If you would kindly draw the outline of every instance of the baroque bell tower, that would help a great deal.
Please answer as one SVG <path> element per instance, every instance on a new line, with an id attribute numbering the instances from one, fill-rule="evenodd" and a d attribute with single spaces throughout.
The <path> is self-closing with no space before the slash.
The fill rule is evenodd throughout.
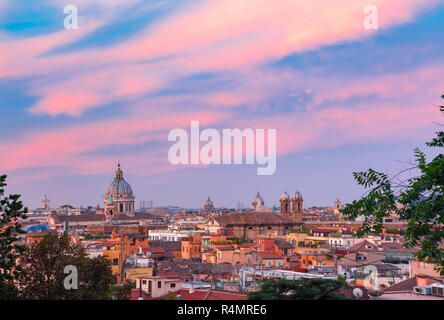
<path id="1" fill-rule="evenodd" d="M 298 223 L 302 223 L 303 221 L 303 199 L 301 193 L 298 191 L 297 190 L 292 198 L 292 217 L 294 221 Z"/>
<path id="2" fill-rule="evenodd" d="M 280 214 L 286 217 L 290 217 L 291 213 L 291 207 L 290 198 L 286 191 L 281 197 L 280 200 Z"/>

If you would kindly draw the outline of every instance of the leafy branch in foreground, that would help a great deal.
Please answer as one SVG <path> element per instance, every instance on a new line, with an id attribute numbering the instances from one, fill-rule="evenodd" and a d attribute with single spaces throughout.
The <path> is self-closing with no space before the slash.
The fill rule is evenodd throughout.
<path id="1" fill-rule="evenodd" d="M 21 269 L 16 261 L 24 251 L 25 247 L 17 243 L 19 239 L 18 235 L 25 233 L 18 219 L 26 219 L 27 208 L 23 208 L 22 202 L 19 201 L 20 195 L 12 194 L 4 196 L 6 184 L 6 175 L 0 175 L 0 300 L 7 299 L 16 299 L 18 292 L 16 288 L 16 280 L 19 276 Z"/>
<path id="2" fill-rule="evenodd" d="M 399 216 L 400 219 L 409 222 L 405 235 L 405 247 L 420 247 L 415 256 L 420 260 L 436 265 L 440 274 L 444 276 L 444 250 L 441 245 L 444 238 L 444 156 L 441 149 L 437 156 L 428 162 L 425 154 L 417 148 L 414 150 L 415 164 L 391 177 L 386 174 L 370 169 L 364 172 L 354 172 L 353 175 L 358 184 L 368 189 L 362 198 L 346 205 L 341 211 L 349 219 L 354 219 L 361 215 L 365 218 L 355 236 L 362 236 L 369 233 L 374 233 L 378 234 L 382 232 L 384 219 L 393 214 Z M 444 148 L 444 131 L 439 131 L 431 141 L 426 142 L 426 146 L 435 148 Z M 401 174 L 415 169 L 420 173 L 414 177 L 400 181 L 398 178 Z M 440 111 L 444 113 L 444 106 L 440 106 Z"/>

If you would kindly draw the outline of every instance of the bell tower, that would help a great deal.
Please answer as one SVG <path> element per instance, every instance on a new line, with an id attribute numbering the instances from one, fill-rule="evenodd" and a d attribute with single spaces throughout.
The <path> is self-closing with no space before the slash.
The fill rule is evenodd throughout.
<path id="1" fill-rule="evenodd" d="M 42 208 L 46 210 L 49 210 L 50 208 L 50 201 L 47 197 L 47 196 L 46 194 L 42 202 Z"/>
<path id="2" fill-rule="evenodd" d="M 302 217 L 303 215 L 303 199 L 301 193 L 298 191 L 297 190 L 292 198 L 292 216 L 294 221 L 298 223 L 302 223 L 303 221 Z"/>
<path id="3" fill-rule="evenodd" d="M 290 198 L 286 191 L 281 197 L 280 200 L 280 211 L 281 215 L 288 217 L 291 215 L 291 207 Z"/>

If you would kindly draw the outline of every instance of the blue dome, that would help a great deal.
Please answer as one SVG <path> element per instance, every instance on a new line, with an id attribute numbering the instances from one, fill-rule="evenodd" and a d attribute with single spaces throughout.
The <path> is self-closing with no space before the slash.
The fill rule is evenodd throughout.
<path id="1" fill-rule="evenodd" d="M 51 230 L 49 226 L 45 224 L 39 224 L 37 225 L 27 226 L 23 228 L 26 231 L 38 232 L 41 231 L 47 231 Z"/>

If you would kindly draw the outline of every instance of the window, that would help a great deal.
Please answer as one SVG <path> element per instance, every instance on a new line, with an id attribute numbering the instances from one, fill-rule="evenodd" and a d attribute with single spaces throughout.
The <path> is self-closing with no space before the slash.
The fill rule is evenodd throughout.
<path id="1" fill-rule="evenodd" d="M 249 230 L 252 230 L 253 228 L 254 227 L 249 227 Z"/>
<path id="2" fill-rule="evenodd" d="M 272 228 L 273 227 L 268 227 L 268 230 L 271 230 Z"/>
<path id="3" fill-rule="evenodd" d="M 118 259 L 113 259 L 113 264 L 114 266 L 118 265 Z"/>
<path id="4" fill-rule="evenodd" d="M 172 288 L 175 288 L 177 286 L 175 285 L 177 284 L 174 283 L 170 284 L 171 289 Z"/>
<path id="5" fill-rule="evenodd" d="M 124 211 L 123 207 L 123 203 L 120 203 L 119 206 L 119 212 L 123 212 Z"/>
<path id="6" fill-rule="evenodd" d="M 310 259 L 309 264 L 310 265 L 314 264 L 313 263 Z"/>
<path id="7" fill-rule="evenodd" d="M 148 282 L 146 280 L 142 280 L 142 283 L 145 284 Z"/>
<path id="8" fill-rule="evenodd" d="M 160 281 L 158 281 L 158 288 L 160 289 L 162 286 L 162 282 Z"/>

